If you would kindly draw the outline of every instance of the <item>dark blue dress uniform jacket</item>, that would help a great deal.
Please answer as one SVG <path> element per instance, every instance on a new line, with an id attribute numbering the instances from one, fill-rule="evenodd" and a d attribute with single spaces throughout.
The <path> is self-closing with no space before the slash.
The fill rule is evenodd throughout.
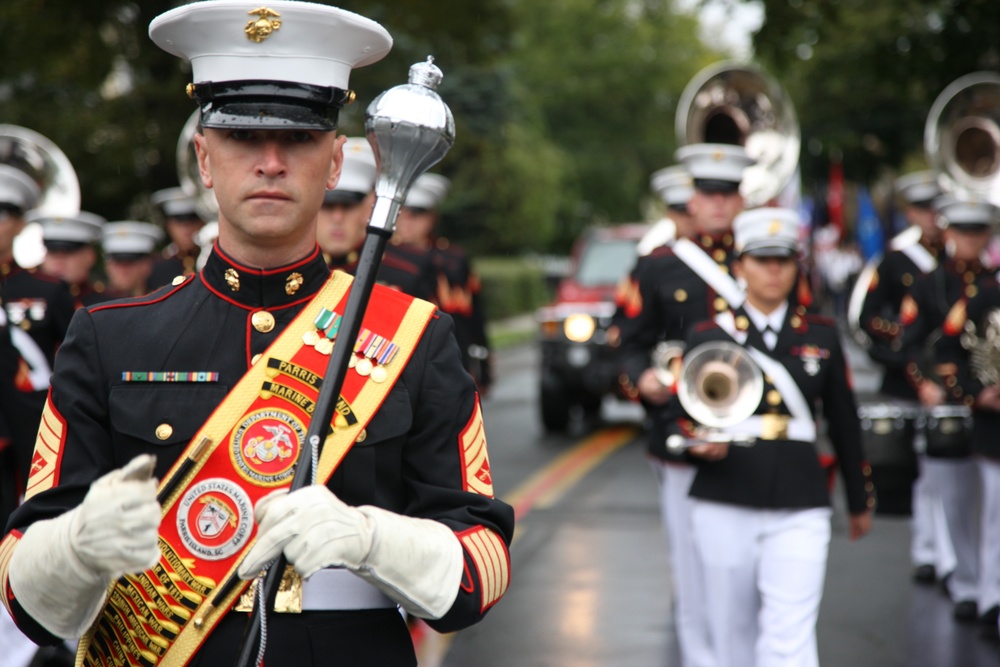
<path id="1" fill-rule="evenodd" d="M 318 249 L 307 259 L 279 270 L 260 271 L 238 265 L 216 249 L 202 272 L 179 285 L 165 287 L 147 296 L 78 310 L 59 356 L 53 381 L 52 401 L 67 423 L 59 486 L 29 498 L 11 518 L 7 530 L 25 531 L 35 521 L 59 515 L 81 503 L 92 481 L 143 453 L 157 455 L 156 475 L 161 479 L 205 420 L 252 363 L 308 303 L 330 274 Z M 502 568 L 510 566 L 506 550 L 512 536 L 514 514 L 509 506 L 493 498 L 465 491 L 459 436 L 474 413 L 478 399 L 472 381 L 463 369 L 448 317 L 438 314 L 430 321 L 402 375 L 367 428 L 367 437 L 353 447 L 327 486 L 344 501 L 353 505 L 370 504 L 406 515 L 438 520 L 458 533 L 483 526 L 499 535 L 503 543 Z M 315 612 L 270 615 L 272 636 L 305 631 L 317 641 L 339 642 L 342 664 L 410 664 L 413 647 L 395 609 L 360 612 Z M 453 631 L 479 621 L 493 601 L 480 576 L 474 559 L 466 552 L 466 572 L 455 604 L 443 618 L 429 623 L 440 631 Z M 247 615 L 231 611 L 202 648 L 202 655 L 234 656 Z M 206 371 L 219 373 L 217 383 L 127 383 L 121 377 L 125 371 Z M 20 628 L 40 644 L 55 641 L 13 601 Z M 251 311 L 265 308 L 278 322 L 273 331 L 261 334 L 251 324 Z M 296 271 L 305 281 L 293 295 L 286 294 L 286 277 Z M 239 291 L 234 291 L 224 277 L 228 268 L 239 273 Z M 268 657 L 268 664 L 311 664 L 309 660 L 289 657 L 287 663 Z M 157 427 L 168 423 L 173 430 L 166 438 L 157 437 Z M 405 644 L 402 654 L 390 651 L 391 637 Z M 363 641 L 371 627 L 374 641 Z"/>
<path id="2" fill-rule="evenodd" d="M 814 417 L 820 404 L 844 482 L 849 512 L 856 514 L 875 507 L 874 488 L 862 448 L 860 427 L 854 396 L 836 326 L 832 320 L 814 315 L 800 316 L 790 309 L 773 351 L 768 349 L 752 322 L 747 328 L 747 343 L 783 365 L 801 391 Z M 756 441 L 752 446 L 730 446 L 727 458 L 711 462 L 691 457 L 698 464 L 698 471 L 690 491 L 691 497 L 760 509 L 802 509 L 829 505 L 829 486 L 815 443 L 776 439 Z M 712 321 L 694 327 L 687 341 L 687 351 L 709 341 L 734 341 L 728 333 Z M 783 399 L 765 374 L 764 397 L 754 414 L 791 415 Z M 675 419 L 670 430 L 679 433 L 690 418 L 675 397 L 669 407 Z M 743 312 L 736 310 L 737 321 Z"/>

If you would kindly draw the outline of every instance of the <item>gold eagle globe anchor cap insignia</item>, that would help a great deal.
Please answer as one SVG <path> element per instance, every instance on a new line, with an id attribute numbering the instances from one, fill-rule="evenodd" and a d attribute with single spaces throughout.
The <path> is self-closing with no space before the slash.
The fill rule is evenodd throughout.
<path id="1" fill-rule="evenodd" d="M 248 39 L 254 42 L 260 43 L 267 39 L 275 31 L 280 29 L 282 24 L 279 13 L 262 6 L 247 13 L 258 16 L 257 20 L 252 19 L 246 23 L 244 31 Z"/>

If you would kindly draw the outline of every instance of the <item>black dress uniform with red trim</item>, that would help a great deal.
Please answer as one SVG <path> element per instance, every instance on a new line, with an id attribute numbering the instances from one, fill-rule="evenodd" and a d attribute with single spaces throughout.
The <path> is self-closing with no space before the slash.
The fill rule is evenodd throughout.
<path id="1" fill-rule="evenodd" d="M 486 390 L 492 382 L 492 373 L 489 354 L 489 343 L 485 325 L 486 321 L 479 277 L 474 271 L 468 254 L 464 249 L 445 238 L 435 238 L 429 250 L 432 262 L 437 271 L 437 302 L 442 310 L 452 316 L 456 329 L 456 337 L 463 354 L 463 362 L 482 390 Z"/>
<path id="2" fill-rule="evenodd" d="M 937 369 L 927 367 L 929 347 L 943 333 L 953 333 L 964 324 L 964 317 L 959 321 L 950 321 L 949 315 L 958 301 L 966 301 L 985 289 L 997 286 L 995 271 L 986 268 L 979 262 L 962 262 L 949 258 L 929 274 L 917 280 L 911 291 L 902 301 L 899 320 L 903 327 L 901 338 L 905 364 L 904 373 L 914 390 L 927 378 L 928 371 L 939 376 Z M 964 395 L 953 387 L 946 388 L 948 402 L 953 404 L 964 402 Z"/>
<path id="3" fill-rule="evenodd" d="M 894 250 L 887 253 L 879 264 L 873 277 L 862 307 L 859 324 L 873 342 L 868 351 L 870 357 L 884 366 L 885 370 L 880 391 L 889 396 L 908 399 L 916 399 L 916 393 L 904 374 L 905 359 L 900 338 L 901 328 L 899 321 L 900 309 L 903 299 L 918 279 L 926 275 L 911 257 L 902 250 Z M 942 253 L 939 246 L 922 247 L 932 257 L 937 257 Z"/>
<path id="4" fill-rule="evenodd" d="M 971 334 L 981 338 L 985 336 L 988 328 L 988 315 L 1000 308 L 1000 284 L 984 287 L 966 301 L 958 301 L 946 319 L 950 322 L 934 345 L 932 352 L 950 399 L 973 407 L 974 428 L 972 448 L 974 453 L 994 459 L 1000 459 L 1000 413 L 974 409 L 975 400 L 986 386 L 972 367 L 970 353 L 963 341 L 963 337 Z M 966 328 L 970 324 L 976 327 L 970 331 Z"/>
<path id="5" fill-rule="evenodd" d="M 860 424 L 848 369 L 835 322 L 829 318 L 812 314 L 801 315 L 789 309 L 773 350 L 768 350 L 762 336 L 741 308 L 734 311 L 736 329 L 746 332 L 746 346 L 752 346 L 784 366 L 804 397 L 814 419 L 820 403 L 843 479 L 849 513 L 858 514 L 875 506 L 874 487 L 862 448 Z M 765 509 L 822 507 L 830 504 L 830 483 L 814 443 L 778 438 L 769 440 L 758 439 L 749 447 L 732 446 L 724 459 L 712 462 L 692 458 L 699 466 L 690 492 L 691 497 L 731 504 Z M 773 380 L 765 376 L 764 393 L 755 415 L 773 415 L 781 419 L 791 418 L 791 413 Z M 712 320 L 695 326 L 686 340 L 688 350 L 710 341 L 734 342 L 730 334 Z M 676 396 L 670 403 L 671 432 L 691 436 L 691 422 Z"/>
<path id="6" fill-rule="evenodd" d="M 188 280 L 147 295 L 78 311 L 59 356 L 52 384 L 51 417 L 64 425 L 64 440 L 59 453 L 58 485 L 29 498 L 13 515 L 8 525 L 8 538 L 19 535 L 37 521 L 57 516 L 80 504 L 93 480 L 146 452 L 157 456 L 156 476 L 161 479 L 196 432 L 254 361 L 302 310 L 328 279 L 329 271 L 318 249 L 300 262 L 264 272 L 237 264 L 216 247 L 203 270 Z M 367 427 L 367 438 L 353 446 L 327 485 L 339 498 L 352 505 L 368 504 L 410 516 L 435 519 L 454 530 L 458 536 L 479 535 L 496 547 L 497 562 L 483 562 L 483 554 L 465 551 L 465 574 L 454 605 L 440 620 L 428 622 L 439 631 L 455 631 L 480 619 L 505 591 L 510 567 L 507 547 L 512 537 L 513 511 L 494 497 L 471 491 L 468 474 L 489 481 L 488 464 L 473 470 L 464 463 L 461 434 L 481 413 L 475 387 L 462 368 L 448 317 L 438 313 L 431 319 L 398 380 Z M 271 614 L 268 619 L 269 651 L 294 656 L 310 643 L 301 638 L 314 627 L 335 648 L 328 658 L 341 664 L 399 664 L 414 649 L 396 608 L 358 611 L 307 611 L 300 614 Z M 231 610 L 207 639 L 192 665 L 227 665 L 240 643 L 248 616 Z M 208 381 L 195 383 L 127 382 L 124 375 L 132 371 L 205 371 Z M 40 644 L 57 640 L 27 616 L 8 586 L 5 592 L 21 630 Z M 274 316 L 274 329 L 262 333 L 252 323 L 251 314 L 263 308 Z M 377 309 L 381 287 L 376 285 L 370 306 Z"/>
<path id="7" fill-rule="evenodd" d="M 56 352 L 64 338 L 76 307 L 68 285 L 55 277 L 36 269 L 24 269 L 15 263 L 0 265 L 0 295 L 9 325 L 19 328 L 28 334 L 28 338 L 20 337 L 14 341 L 22 359 L 15 381 L 19 390 L 10 399 L 15 403 L 17 417 L 8 423 L 21 485 L 27 480 L 32 452 L 48 389 L 47 372 L 52 369 Z"/>
<path id="8" fill-rule="evenodd" d="M 422 253 L 411 252 L 388 243 L 377 276 L 378 283 L 390 287 L 408 295 L 431 302 L 436 304 L 435 281 L 435 274 L 427 256 Z M 357 268 L 359 252 L 353 251 L 345 255 L 327 258 L 329 267 L 353 275 Z"/>
<path id="9" fill-rule="evenodd" d="M 0 310 L 0 521 L 5 525 L 10 514 L 18 504 L 23 491 L 24 479 L 19 479 L 10 429 L 8 423 L 21 417 L 16 408 L 16 389 L 14 381 L 20 362 L 20 355 L 12 344 L 5 312 Z"/>

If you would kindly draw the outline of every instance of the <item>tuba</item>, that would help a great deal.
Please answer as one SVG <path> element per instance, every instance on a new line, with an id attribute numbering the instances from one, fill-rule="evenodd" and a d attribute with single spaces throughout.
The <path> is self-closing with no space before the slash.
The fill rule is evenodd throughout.
<path id="1" fill-rule="evenodd" d="M 959 78 L 944 89 L 933 103 L 925 124 L 924 143 L 929 164 L 938 175 L 940 185 L 947 192 L 959 197 L 973 197 L 985 199 L 995 205 L 1000 205 L 1000 75 L 990 72 L 976 72 Z"/>
<path id="2" fill-rule="evenodd" d="M 55 215 L 74 215 L 79 212 L 81 203 L 80 187 L 75 170 L 63 151 L 46 137 L 28 128 L 9 124 L 0 124 L 0 163 L 16 168 L 25 173 L 38 185 L 41 195 L 36 209 Z M 14 254 L 19 265 L 27 267 L 37 266 L 45 256 L 41 228 L 32 222 L 14 240 Z"/>
<path id="3" fill-rule="evenodd" d="M 748 350 L 734 343 L 719 341 L 705 343 L 693 349 L 685 357 L 677 384 L 677 395 L 681 404 L 690 416 L 702 426 L 696 428 L 695 436 L 697 440 L 709 442 L 725 442 L 744 445 L 752 443 L 752 438 L 743 438 L 723 431 L 726 427 L 734 426 L 754 414 L 763 396 L 764 383 L 762 370 L 750 357 Z M 673 435 L 667 439 L 668 450 L 683 450 L 687 443 L 683 436 Z"/>
<path id="4" fill-rule="evenodd" d="M 942 189 L 956 197 L 983 200 L 1000 207 L 1000 75 L 990 72 L 976 72 L 961 77 L 950 84 L 939 94 L 932 106 L 925 124 L 924 141 L 928 161 L 937 175 Z M 1000 384 L 1000 308 L 984 314 L 981 322 L 967 321 L 960 341 L 969 352 L 971 368 L 979 380 L 986 386 Z"/>
<path id="5" fill-rule="evenodd" d="M 179 185 L 187 195 L 195 199 L 195 208 L 200 218 L 208 223 L 218 219 L 218 203 L 213 192 L 202 184 L 197 155 L 194 145 L 194 136 L 198 131 L 200 120 L 200 109 L 196 109 L 189 117 L 182 129 L 178 139 L 176 150 L 176 165 Z"/>
<path id="6" fill-rule="evenodd" d="M 782 192 L 797 172 L 801 141 L 798 121 L 792 102 L 782 87 L 772 78 L 756 67 L 730 62 L 721 62 L 704 69 L 689 82 L 682 93 L 676 113 L 675 126 L 678 146 L 700 143 L 740 144 L 757 163 L 745 170 L 741 190 L 748 208 L 762 206 Z"/>

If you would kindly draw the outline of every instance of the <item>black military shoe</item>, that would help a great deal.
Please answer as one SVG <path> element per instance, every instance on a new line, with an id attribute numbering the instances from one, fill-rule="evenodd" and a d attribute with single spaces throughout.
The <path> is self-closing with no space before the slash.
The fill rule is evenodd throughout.
<path id="1" fill-rule="evenodd" d="M 980 630 L 980 636 L 986 639 L 996 641 L 1000 641 L 1000 629 L 998 629 L 998 617 L 1000 617 L 1000 606 L 994 605 L 979 616 Z"/>
<path id="2" fill-rule="evenodd" d="M 964 622 L 969 622 L 977 620 L 978 616 L 977 603 L 973 600 L 963 600 L 956 603 L 955 604 L 953 612 L 954 619 Z"/>
<path id="3" fill-rule="evenodd" d="M 913 580 L 918 583 L 928 585 L 933 584 L 936 580 L 936 574 L 935 567 L 930 564 L 923 564 L 915 567 L 913 573 Z"/>

